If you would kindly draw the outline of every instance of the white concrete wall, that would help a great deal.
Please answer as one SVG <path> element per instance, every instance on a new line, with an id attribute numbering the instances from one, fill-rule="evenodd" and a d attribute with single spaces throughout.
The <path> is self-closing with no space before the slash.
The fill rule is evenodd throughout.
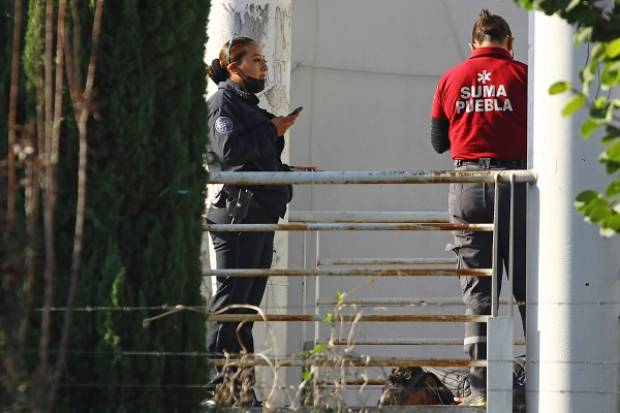
<path id="1" fill-rule="evenodd" d="M 527 61 L 527 14 L 507 0 L 292 0 L 293 37 L 292 49 L 291 106 L 304 105 L 304 111 L 291 132 L 290 161 L 297 165 L 313 165 L 325 170 L 395 170 L 452 169 L 449 154 L 437 155 L 430 146 L 430 106 L 437 81 L 443 72 L 468 56 L 471 29 L 482 7 L 504 16 L 514 30 L 516 59 Z M 292 210 L 328 210 L 447 211 L 447 186 L 386 186 L 334 186 L 296 187 Z M 322 257 L 452 257 L 443 249 L 452 236 L 446 233 L 331 233 L 322 234 L 320 252 Z M 379 279 L 371 286 L 363 278 L 324 280 L 321 285 L 321 297 L 333 298 L 337 290 L 345 291 L 361 285 L 354 296 L 376 298 L 461 297 L 458 279 L 407 278 Z M 462 338 L 463 329 L 461 325 L 409 323 L 386 324 L 360 324 L 357 336 L 371 338 Z M 434 348 L 389 347 L 360 347 L 358 353 L 387 356 L 440 357 L 464 357 L 461 346 Z M 293 232 L 289 239 L 289 266 L 302 267 L 302 235 Z M 302 333 L 300 324 L 291 324 L 288 329 L 288 353 L 301 350 Z M 400 313 L 463 313 L 463 307 L 419 308 L 396 309 Z M 293 278 L 289 284 L 289 306 L 301 306 L 301 281 Z M 290 371 L 287 378 L 295 384 L 299 379 L 299 372 Z M 372 394 L 367 402 L 376 403 Z M 299 312 L 299 308 L 291 308 L 291 312 Z"/>

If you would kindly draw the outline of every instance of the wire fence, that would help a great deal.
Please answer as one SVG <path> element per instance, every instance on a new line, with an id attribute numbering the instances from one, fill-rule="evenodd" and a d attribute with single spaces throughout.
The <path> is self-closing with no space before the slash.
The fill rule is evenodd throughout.
<path id="1" fill-rule="evenodd" d="M 322 298 L 317 295 L 313 304 L 265 305 L 261 310 L 301 310 L 301 313 L 272 314 L 210 314 L 208 305 L 194 306 L 164 304 L 148 306 L 107 306 L 87 305 L 75 308 L 53 307 L 49 310 L 56 313 L 69 311 L 88 314 L 104 312 L 145 313 L 160 313 L 142 320 L 144 328 L 156 320 L 184 311 L 200 313 L 209 320 L 223 322 L 293 322 L 314 323 L 317 332 L 321 323 L 331 326 L 330 345 L 334 348 L 339 346 L 347 348 L 335 358 L 329 354 L 309 356 L 307 352 L 278 356 L 274 347 L 254 356 L 245 354 L 227 354 L 199 351 L 124 350 L 97 351 L 69 349 L 67 355 L 77 357 L 107 355 L 122 357 L 165 357 L 208 358 L 214 366 L 241 367 L 255 366 L 276 369 L 290 367 L 307 368 L 330 367 L 347 369 L 334 381 L 316 379 L 313 384 L 317 389 L 332 386 L 381 386 L 387 376 L 369 378 L 367 374 L 351 379 L 349 369 L 385 368 L 411 366 L 461 368 L 512 365 L 512 359 L 491 357 L 487 360 L 376 357 L 365 355 L 351 355 L 352 346 L 453 346 L 462 344 L 462 339 L 448 338 L 378 338 L 356 337 L 351 326 L 348 335 L 336 334 L 336 325 L 353 324 L 364 322 L 428 322 L 437 323 L 486 322 L 497 315 L 496 311 L 488 316 L 468 316 L 449 314 L 342 314 L 347 311 L 393 312 L 398 308 L 441 307 L 464 306 L 460 299 L 439 297 L 378 299 L 361 297 L 347 297 L 346 301 Z M 315 288 L 319 289 L 319 277 L 458 277 L 463 276 L 498 277 L 497 262 L 492 268 L 471 270 L 444 267 L 455 264 L 454 259 L 438 258 L 324 258 L 319 256 L 318 233 L 328 231 L 487 231 L 496 236 L 497 217 L 489 224 L 447 224 L 445 213 L 367 213 L 352 211 L 304 211 L 290 216 L 297 221 L 281 224 L 205 225 L 206 230 L 219 232 L 294 231 L 313 232 L 317 234 L 316 268 L 251 270 L 245 269 L 204 271 L 204 276 L 251 277 L 301 277 L 315 280 Z M 530 171 L 430 171 L 408 172 L 380 171 L 376 172 L 232 173 L 212 173 L 209 182 L 241 185 L 304 184 L 415 184 L 458 183 L 533 183 L 537 177 Z M 60 387 L 92 387 L 198 389 L 214 389 L 212 384 L 183 384 L 103 383 L 65 383 Z M 579 302 L 515 302 L 511 299 L 494 301 L 494 308 L 502 305 L 555 306 L 616 306 L 619 302 L 590 300 Z M 620 362 L 616 360 L 552 361 L 529 361 L 533 365 L 618 366 Z M 527 390 L 531 393 L 543 392 L 601 394 L 616 394 L 620 393 L 602 388 L 598 390 Z M 284 386 L 278 383 L 255 383 L 255 388 L 296 390 L 297 386 Z M 508 346 L 525 345 L 525 340 L 510 340 Z M 337 307 L 335 313 L 321 313 L 320 308 Z M 315 333 L 315 346 L 320 336 Z M 36 349 L 22 350 L 35 353 Z"/>

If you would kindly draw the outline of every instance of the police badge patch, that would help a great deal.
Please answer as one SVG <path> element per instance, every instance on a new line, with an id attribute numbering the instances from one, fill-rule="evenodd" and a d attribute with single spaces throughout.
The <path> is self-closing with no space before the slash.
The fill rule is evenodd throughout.
<path id="1" fill-rule="evenodd" d="M 229 118 L 225 116 L 222 116 L 218 117 L 215 123 L 215 128 L 218 133 L 223 134 L 231 133 L 232 132 L 234 128 L 233 121 Z"/>

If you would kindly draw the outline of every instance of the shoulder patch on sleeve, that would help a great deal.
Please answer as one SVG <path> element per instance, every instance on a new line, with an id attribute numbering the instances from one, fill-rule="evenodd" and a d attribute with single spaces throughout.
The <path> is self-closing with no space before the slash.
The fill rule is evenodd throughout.
<path id="1" fill-rule="evenodd" d="M 215 128 L 218 133 L 223 134 L 231 133 L 234 129 L 234 125 L 232 120 L 228 117 L 224 116 L 221 116 L 216 119 L 215 124 Z"/>

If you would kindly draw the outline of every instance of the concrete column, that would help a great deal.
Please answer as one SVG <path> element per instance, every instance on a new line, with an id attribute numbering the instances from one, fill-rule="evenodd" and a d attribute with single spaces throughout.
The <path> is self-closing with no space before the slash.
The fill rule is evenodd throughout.
<path id="1" fill-rule="evenodd" d="M 599 236 L 597 226 L 585 223 L 582 216 L 575 211 L 574 198 L 579 191 L 589 188 L 603 190 L 609 179 L 596 159 L 601 149 L 596 137 L 586 143 L 579 138 L 579 129 L 584 114 L 563 119 L 560 112 L 570 95 L 550 96 L 547 88 L 557 80 L 567 80 L 579 84 L 578 70 L 587 60 L 587 47 L 574 47 L 572 27 L 559 18 L 533 12 L 530 16 L 530 94 L 529 162 L 538 174 L 538 184 L 530 190 L 528 254 L 528 315 L 527 338 L 528 378 L 528 413 L 560 412 L 620 412 L 619 395 L 620 311 L 619 238 L 604 239 Z"/>
<path id="2" fill-rule="evenodd" d="M 291 0 L 212 0 L 208 26 L 208 39 L 205 58 L 207 64 L 217 57 L 223 44 L 231 39 L 234 33 L 256 39 L 263 47 L 269 68 L 266 91 L 260 94 L 260 106 L 277 115 L 285 115 L 289 113 L 291 50 L 291 21 L 290 16 Z M 286 312 L 288 280 L 281 278 L 273 278 L 268 284 L 262 304 L 267 313 Z M 273 268 L 286 268 L 288 264 L 288 232 L 276 233 L 273 262 Z M 273 344 L 266 332 L 264 323 L 255 323 L 254 331 L 256 352 L 268 350 L 269 354 L 274 354 Z M 280 355 L 285 354 L 287 346 L 287 329 L 285 323 L 275 323 L 270 326 L 278 340 L 276 352 Z M 262 400 L 266 397 L 270 389 L 261 386 L 271 385 L 274 380 L 270 371 L 258 369 L 256 390 Z M 205 254 L 205 262 L 214 263 L 214 252 L 211 244 Z M 289 139 L 286 135 L 286 146 L 282 156 L 283 162 L 287 163 L 289 156 Z M 216 92 L 217 86 L 209 80 L 208 93 Z M 209 198 L 215 195 L 215 191 L 212 187 L 209 192 Z M 205 246 L 209 239 L 205 235 Z M 205 283 L 208 291 L 210 283 Z"/>

